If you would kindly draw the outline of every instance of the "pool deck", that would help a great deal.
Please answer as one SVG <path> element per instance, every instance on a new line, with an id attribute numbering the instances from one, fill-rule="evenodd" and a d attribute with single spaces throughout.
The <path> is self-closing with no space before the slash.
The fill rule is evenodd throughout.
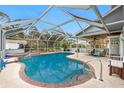
<path id="1" fill-rule="evenodd" d="M 96 57 L 90 56 L 85 53 L 79 53 L 78 56 L 78 58 L 76 54 L 68 56 L 70 58 L 77 59 L 81 61 L 86 62 L 92 60 L 94 60 L 88 63 L 93 66 L 95 70 L 95 74 L 97 78 L 98 79 L 95 79 L 93 78 L 84 83 L 79 85 L 73 86 L 71 87 L 78 88 L 124 88 L 124 80 L 123 80 L 117 76 L 109 76 L 109 66 L 108 68 L 109 62 L 107 57 Z M 25 81 L 22 80 L 19 75 L 19 71 L 21 66 L 19 63 L 10 63 L 12 64 L 7 64 L 7 67 L 3 70 L 2 71 L 1 73 L 0 71 L 0 87 L 3 88 L 38 88 L 38 87 L 25 82 Z M 105 81 L 101 81 L 99 80 L 100 68 L 100 62 L 99 64 L 98 59 L 101 59 L 103 66 L 103 80 Z M 16 60 L 18 59 L 16 58 L 15 58 Z M 13 60 L 12 58 L 11 60 Z M 42 88 L 44 88 L 43 86 Z"/>

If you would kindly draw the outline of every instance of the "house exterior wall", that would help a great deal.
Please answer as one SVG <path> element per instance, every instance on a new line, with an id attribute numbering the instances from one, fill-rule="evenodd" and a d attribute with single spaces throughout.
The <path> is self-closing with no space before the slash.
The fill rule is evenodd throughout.
<path id="1" fill-rule="evenodd" d="M 16 43 L 12 43 L 6 42 L 6 49 L 18 49 L 19 48 L 19 44 Z"/>
<path id="2" fill-rule="evenodd" d="M 6 40 L 6 45 L 5 43 L 6 47 L 6 51 L 4 51 L 8 54 L 19 53 L 24 53 L 24 49 L 19 49 L 19 45 L 21 44 L 25 44 L 23 45 L 27 44 L 27 41 L 21 40 Z"/>
<path id="3" fill-rule="evenodd" d="M 93 33 L 91 32 L 102 30 L 96 27 L 92 27 L 94 26 L 87 28 L 85 31 L 85 33 Z"/>
<path id="4" fill-rule="evenodd" d="M 110 56 L 111 55 L 115 55 L 119 56 L 120 54 L 120 36 L 118 35 L 116 36 L 111 36 L 107 37 L 109 41 L 108 45 L 109 51 Z"/>
<path id="5" fill-rule="evenodd" d="M 103 17 L 103 19 L 106 24 L 110 23 L 124 20 L 124 6 L 122 6 L 120 7 L 114 11 L 107 15 Z M 87 37 L 88 32 L 90 34 L 91 33 L 95 33 L 100 32 L 102 33 L 97 33 L 100 34 L 104 34 L 102 32 L 106 32 L 104 31 L 106 30 L 102 30 L 96 27 L 90 26 L 88 28 L 84 29 L 84 34 L 83 31 L 78 33 L 77 36 L 85 36 L 85 33 Z M 122 25 L 124 23 L 120 23 L 122 24 L 111 25 L 108 26 L 107 24 L 107 26 L 110 32 L 111 31 L 112 32 L 122 30 Z"/>
<path id="6" fill-rule="evenodd" d="M 104 22 L 106 23 L 110 23 L 122 20 L 124 20 L 124 12 L 123 14 L 124 10 L 124 6 L 122 6 L 117 9 L 115 10 L 117 11 L 114 11 L 108 15 L 104 17 L 103 18 Z"/>
<path id="7" fill-rule="evenodd" d="M 7 39 L 6 42 L 6 47 L 5 45 L 6 49 L 18 49 L 20 44 L 24 44 L 23 45 L 27 44 L 27 41 L 23 40 L 11 40 Z"/>

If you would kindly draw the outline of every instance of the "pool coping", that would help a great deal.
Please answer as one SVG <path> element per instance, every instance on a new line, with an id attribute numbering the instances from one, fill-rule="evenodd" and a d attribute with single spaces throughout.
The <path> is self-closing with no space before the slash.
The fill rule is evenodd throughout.
<path id="1" fill-rule="evenodd" d="M 93 77 L 93 73 L 95 71 L 93 67 L 89 64 L 75 58 L 71 58 L 70 56 L 72 55 L 70 55 L 65 57 L 69 58 L 67 59 L 75 60 L 81 63 L 82 64 L 86 64 L 93 72 L 89 72 L 86 76 L 85 74 L 84 77 L 80 80 L 75 81 L 71 82 L 63 83 L 56 83 L 58 84 L 52 83 L 45 83 L 36 81 L 29 78 L 25 73 L 25 64 L 24 64 L 20 62 L 17 63 L 21 64 L 21 67 L 19 71 L 19 75 L 21 78 L 21 79 L 30 84 L 40 87 L 42 87 L 46 88 L 44 87 L 49 88 L 62 88 L 69 87 L 82 84 L 89 80 Z"/>

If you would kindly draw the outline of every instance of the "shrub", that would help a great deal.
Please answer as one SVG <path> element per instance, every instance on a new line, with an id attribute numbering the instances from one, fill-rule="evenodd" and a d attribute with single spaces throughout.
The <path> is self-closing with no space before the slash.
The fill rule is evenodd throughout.
<path id="1" fill-rule="evenodd" d="M 28 52 L 30 49 L 30 47 L 27 43 L 25 46 L 25 50 L 23 51 Z"/>

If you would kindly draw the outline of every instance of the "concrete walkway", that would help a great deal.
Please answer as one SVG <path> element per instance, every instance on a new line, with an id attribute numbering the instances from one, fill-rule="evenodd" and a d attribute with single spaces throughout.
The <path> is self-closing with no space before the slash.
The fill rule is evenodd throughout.
<path id="1" fill-rule="evenodd" d="M 95 61 L 90 62 L 89 64 L 90 64 L 94 67 L 95 71 L 95 72 L 97 79 L 92 78 L 92 79 L 82 84 L 75 86 L 72 87 L 76 88 L 99 88 L 99 87 L 104 88 L 108 88 L 112 87 L 110 88 L 122 87 L 123 89 L 124 85 L 124 80 L 121 79 L 117 76 L 109 76 L 109 70 L 108 63 L 109 65 L 108 58 L 102 57 L 101 58 L 97 57 L 93 57 L 86 54 L 80 53 L 77 59 L 77 55 L 71 55 L 68 57 L 73 58 L 86 62 L 90 60 L 94 60 Z M 8 64 L 6 68 L 0 73 L 0 87 L 7 88 L 37 88 L 37 86 L 32 86 L 34 85 L 29 84 L 22 80 L 19 76 L 19 70 L 21 65 L 18 63 L 10 63 L 12 64 Z M 100 59 L 101 59 L 103 64 L 103 80 L 104 80 L 103 82 L 99 81 L 100 65 L 100 64 L 97 60 Z M 95 60 L 93 59 L 97 59 Z"/>

